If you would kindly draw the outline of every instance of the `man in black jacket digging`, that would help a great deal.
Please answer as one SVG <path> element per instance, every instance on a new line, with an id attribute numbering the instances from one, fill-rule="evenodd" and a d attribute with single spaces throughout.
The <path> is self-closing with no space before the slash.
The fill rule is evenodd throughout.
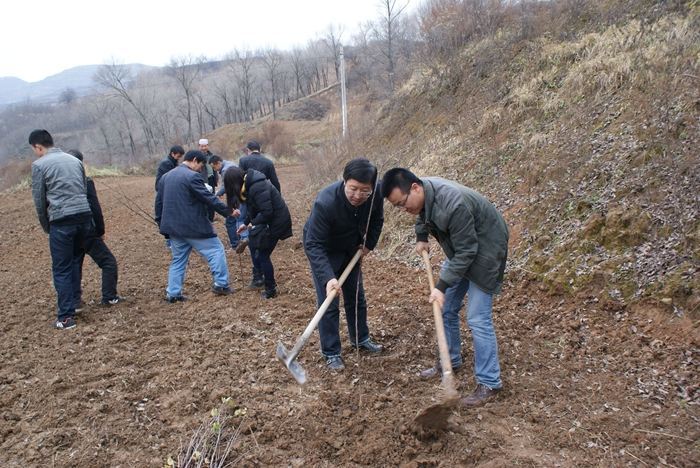
<path id="1" fill-rule="evenodd" d="M 83 242 L 81 252 L 79 256 L 80 275 L 82 279 L 82 268 L 85 254 L 89 255 L 102 271 L 102 297 L 100 305 L 105 306 L 115 305 L 125 300 L 117 295 L 118 267 L 117 260 L 104 242 L 105 226 L 103 215 L 96 191 L 94 181 L 87 177 L 87 196 L 92 214 L 92 222 L 86 237 Z M 74 302 L 76 312 L 81 312 L 83 308 L 82 292 L 79 281 L 74 292 Z M 72 149 L 67 152 L 83 162 L 83 155 L 78 149 Z"/>
<path id="2" fill-rule="evenodd" d="M 303 245 L 311 267 L 319 308 L 332 290 L 342 290 L 346 318 L 351 344 L 373 353 L 379 352 L 382 347 L 371 342 L 367 319 L 367 310 L 359 261 L 354 267 L 342 286 L 338 287 L 338 279 L 359 248 L 363 248 L 363 255 L 374 249 L 378 241 L 383 225 L 383 202 L 380 183 L 377 179 L 377 168 L 365 158 L 357 158 L 350 161 L 345 167 L 342 180 L 329 185 L 319 193 L 303 231 Z M 339 298 L 335 297 L 318 325 L 323 355 L 329 368 L 337 371 L 345 367 L 341 357 L 341 344 L 339 330 Z"/>

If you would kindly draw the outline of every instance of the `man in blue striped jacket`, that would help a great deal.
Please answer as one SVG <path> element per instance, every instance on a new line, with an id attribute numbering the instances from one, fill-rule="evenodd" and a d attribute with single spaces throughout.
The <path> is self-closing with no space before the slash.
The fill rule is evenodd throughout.
<path id="1" fill-rule="evenodd" d="M 189 299 L 181 293 L 190 254 L 193 248 L 204 257 L 208 263 L 214 279 L 214 284 L 211 289 L 217 295 L 233 294 L 235 291 L 229 288 L 229 275 L 223 245 L 214 230 L 208 215 L 209 207 L 225 217 L 229 215 L 227 206 L 207 189 L 200 173 L 206 162 L 206 157 L 200 150 L 190 150 L 185 155 L 181 164 L 161 177 L 158 189 L 162 199 L 162 212 L 155 215 L 161 218 L 160 233 L 170 235 L 172 256 L 165 301 L 169 303 L 181 302 Z"/>

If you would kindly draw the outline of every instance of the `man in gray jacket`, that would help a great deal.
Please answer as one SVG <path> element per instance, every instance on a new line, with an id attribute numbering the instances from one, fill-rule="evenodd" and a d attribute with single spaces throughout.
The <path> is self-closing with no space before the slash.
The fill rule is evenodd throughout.
<path id="1" fill-rule="evenodd" d="M 436 177 L 419 178 L 405 168 L 393 168 L 384 175 L 382 183 L 387 200 L 395 207 L 416 217 L 415 231 L 417 236 L 415 250 L 419 253 L 429 249 L 429 235 L 436 237 L 448 259 L 440 273 L 439 281 L 430 294 L 429 302 L 437 301 L 442 311 L 446 336 L 453 370 L 461 368 L 459 313 L 464 297 L 468 292 L 467 311 L 467 323 L 471 331 L 474 344 L 474 368 L 477 381 L 477 391 L 461 401 L 464 405 L 472 407 L 483 405 L 502 391 L 497 343 L 492 318 L 492 296 L 501 292 L 507 256 L 509 233 L 505 220 L 488 199 L 473 190 L 451 181 Z M 436 365 L 422 372 L 420 377 L 425 380 L 442 375 L 440 361 Z"/>
<path id="2" fill-rule="evenodd" d="M 58 320 L 52 323 L 55 328 L 65 329 L 74 328 L 75 305 L 73 301 L 73 292 L 80 288 L 80 267 L 79 260 L 82 243 L 89 230 L 92 214 L 87 196 L 87 180 L 82 163 L 77 159 L 55 147 L 51 136 L 47 130 L 35 130 L 29 136 L 28 141 L 34 153 L 39 159 L 32 164 L 32 194 L 39 221 L 44 231 L 49 234 L 49 244 L 52 261 L 52 272 L 58 299 Z"/>

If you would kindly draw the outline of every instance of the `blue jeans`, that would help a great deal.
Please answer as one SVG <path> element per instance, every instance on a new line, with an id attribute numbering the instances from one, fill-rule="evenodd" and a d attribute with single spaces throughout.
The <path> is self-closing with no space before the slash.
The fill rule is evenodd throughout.
<path id="1" fill-rule="evenodd" d="M 90 226 L 89 224 L 59 226 L 50 225 L 49 244 L 52 261 L 52 271 L 55 289 L 57 293 L 58 311 L 57 316 L 58 320 L 62 321 L 69 317 L 73 317 L 75 313 L 73 299 L 75 290 L 80 288 L 80 267 L 79 258 L 81 251 L 81 246 Z"/>
<path id="2" fill-rule="evenodd" d="M 357 311 L 357 327 L 359 331 L 359 339 L 356 343 L 360 346 L 370 341 L 370 335 L 367 323 L 367 310 L 362 278 L 360 271 L 360 261 L 355 266 L 341 287 L 350 342 L 354 346 L 356 342 L 355 316 Z M 318 326 L 322 352 L 325 358 L 341 356 L 341 344 L 339 330 L 339 297 L 336 296 L 321 319 Z M 318 277 L 312 270 L 317 297 L 317 302 L 319 309 L 326 298 L 326 284 L 320 284 Z M 335 272 L 336 278 L 340 277 L 352 257 L 348 255 L 339 270 Z M 359 294 L 357 294 L 358 276 L 359 274 Z M 357 296 L 357 308 L 356 305 L 356 294 Z"/>
<path id="3" fill-rule="evenodd" d="M 229 287 L 229 276 L 224 249 L 222 244 L 218 237 L 208 238 L 187 238 L 171 236 L 171 241 L 172 261 L 169 272 L 168 281 L 167 294 L 174 297 L 182 296 L 182 287 L 184 280 L 190 253 L 193 248 L 204 257 L 208 263 L 212 274 L 214 278 L 215 285 L 223 287 Z"/>
<path id="4" fill-rule="evenodd" d="M 226 224 L 225 224 L 230 242 L 231 248 L 236 248 L 240 240 L 248 239 L 248 230 L 244 231 L 240 236 L 237 233 L 237 228 L 243 224 L 245 219 L 247 210 L 245 203 L 241 203 L 240 208 L 239 207 L 241 213 L 240 217 L 236 217 L 228 216 L 226 219 Z"/>
<path id="5" fill-rule="evenodd" d="M 502 384 L 500 377 L 500 367 L 498 357 L 498 347 L 492 317 L 492 305 L 493 295 L 485 292 L 464 277 L 445 292 L 445 303 L 442 312 L 447 343 L 453 368 L 462 366 L 459 315 L 465 296 L 468 292 L 466 319 L 468 327 L 470 328 L 474 345 L 474 368 L 477 382 L 492 388 L 500 388 Z M 449 265 L 449 259 L 442 268 L 441 275 Z"/>

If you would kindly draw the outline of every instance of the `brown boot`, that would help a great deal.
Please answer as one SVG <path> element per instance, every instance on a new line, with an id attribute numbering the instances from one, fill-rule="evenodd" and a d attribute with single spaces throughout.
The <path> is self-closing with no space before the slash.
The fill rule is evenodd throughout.
<path id="1" fill-rule="evenodd" d="M 244 252 L 248 245 L 249 241 L 246 239 L 240 241 L 235 249 L 235 251 L 237 254 L 241 254 Z"/>
<path id="2" fill-rule="evenodd" d="M 424 381 L 430 380 L 434 378 L 442 376 L 442 370 L 439 362 L 431 367 L 420 372 L 420 379 Z"/>
<path id="3" fill-rule="evenodd" d="M 440 362 L 431 367 L 420 372 L 420 376 L 421 380 L 425 381 L 430 380 L 436 377 L 442 377 L 442 368 Z M 462 366 L 452 367 L 453 372 L 456 373 Z"/>
<path id="4" fill-rule="evenodd" d="M 502 388 L 491 388 L 487 386 L 482 384 L 478 384 L 476 391 L 471 395 L 461 400 L 462 404 L 469 407 L 477 407 L 485 405 L 489 401 L 494 398 L 502 392 Z"/>

